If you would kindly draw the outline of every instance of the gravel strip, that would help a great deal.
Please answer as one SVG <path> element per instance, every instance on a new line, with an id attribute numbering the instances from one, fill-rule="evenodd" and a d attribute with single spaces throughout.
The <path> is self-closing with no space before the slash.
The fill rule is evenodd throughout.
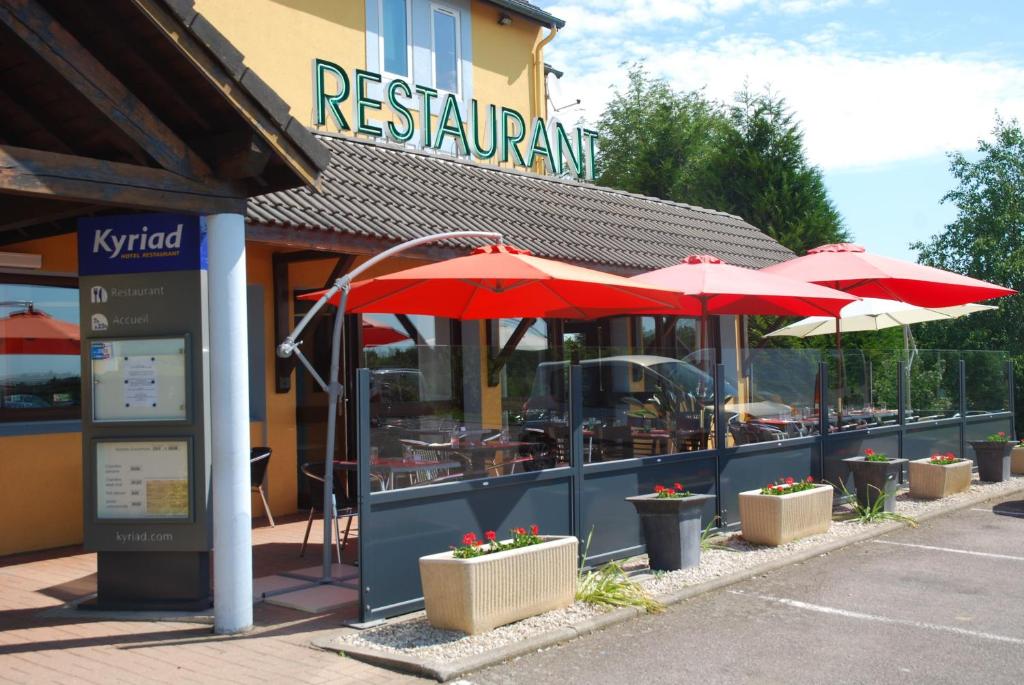
<path id="1" fill-rule="evenodd" d="M 577 602 L 573 606 L 533 617 L 474 636 L 432 627 L 423 615 L 344 636 L 338 644 L 343 651 L 346 644 L 447 664 L 525 640 L 558 628 L 570 627 L 609 611 L 605 608 Z M 716 537 L 717 546 L 703 552 L 699 567 L 678 571 L 652 574 L 647 571 L 646 555 L 630 559 L 623 564 L 653 597 L 662 597 L 677 591 L 796 554 L 808 549 L 861 533 L 870 525 L 854 521 L 834 520 L 829 532 L 773 547 L 747 543 L 738 533 Z M 904 490 L 896 498 L 898 513 L 914 517 L 969 501 L 993 498 L 1020 488 L 1024 478 L 1014 477 L 1002 483 L 984 483 L 975 480 L 968 491 L 939 500 L 912 500 Z M 852 511 L 850 506 L 842 505 L 834 509 L 834 515 L 841 516 Z"/>

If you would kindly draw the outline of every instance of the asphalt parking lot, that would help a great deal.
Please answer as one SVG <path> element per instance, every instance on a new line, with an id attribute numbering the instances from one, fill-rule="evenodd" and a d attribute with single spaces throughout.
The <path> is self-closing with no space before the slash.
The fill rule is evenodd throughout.
<path id="1" fill-rule="evenodd" d="M 917 529 L 904 529 L 671 606 L 663 615 L 639 618 L 581 639 L 466 676 L 461 682 L 476 685 L 663 682 L 762 683 L 1014 683 L 1024 683 L 1024 499 L 1020 494 L 928 521 Z"/>

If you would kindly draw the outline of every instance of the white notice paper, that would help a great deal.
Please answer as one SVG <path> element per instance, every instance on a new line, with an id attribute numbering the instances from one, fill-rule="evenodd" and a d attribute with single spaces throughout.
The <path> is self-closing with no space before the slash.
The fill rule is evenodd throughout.
<path id="1" fill-rule="evenodd" d="M 123 358 L 124 402 L 125 407 L 156 407 L 158 402 L 157 366 L 155 357 L 149 356 L 129 356 Z"/>

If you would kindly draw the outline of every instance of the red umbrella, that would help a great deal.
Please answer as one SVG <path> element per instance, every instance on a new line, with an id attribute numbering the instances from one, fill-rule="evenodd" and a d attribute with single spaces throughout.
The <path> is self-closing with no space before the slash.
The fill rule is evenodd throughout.
<path id="1" fill-rule="evenodd" d="M 363 343 L 364 347 L 370 347 L 386 345 L 409 340 L 409 336 L 391 327 L 370 318 L 364 318 L 361 325 Z"/>
<path id="2" fill-rule="evenodd" d="M 57 319 L 30 306 L 25 311 L 15 312 L 6 317 L 0 319 L 0 354 L 78 355 L 80 351 L 80 333 L 78 325 Z"/>
<path id="3" fill-rule="evenodd" d="M 726 315 L 820 315 L 835 316 L 846 305 L 858 298 L 832 289 L 781 276 L 772 275 L 756 270 L 728 264 L 713 256 L 690 255 L 676 265 L 634 276 L 631 281 L 673 290 L 677 293 L 677 313 L 705 316 L 709 314 Z"/>
<path id="4" fill-rule="evenodd" d="M 673 307 L 676 294 L 657 287 L 644 285 L 622 277 L 534 256 L 528 251 L 501 244 L 475 248 L 470 255 L 413 268 L 355 283 L 348 296 L 346 311 L 353 313 L 378 312 L 429 315 L 459 319 L 488 319 L 514 317 L 594 318 L 629 313 L 660 312 Z M 302 299 L 318 300 L 324 291 L 303 294 Z M 339 297 L 337 293 L 330 302 L 338 305 Z"/>
<path id="5" fill-rule="evenodd" d="M 858 298 L 828 288 L 725 263 L 717 257 L 704 255 L 690 255 L 676 265 L 634 276 L 632 281 L 674 290 L 677 294 L 677 314 L 701 316 L 701 348 L 708 349 L 706 317 L 710 314 L 723 315 L 806 315 L 810 312 L 834 316 L 845 306 Z"/>
<path id="6" fill-rule="evenodd" d="M 896 300 L 927 308 L 954 306 L 1015 294 L 1014 290 L 980 280 L 931 267 L 869 253 L 861 246 L 850 244 L 831 244 L 812 249 L 804 256 L 764 268 L 762 272 L 784 276 L 829 287 L 862 297 Z"/>

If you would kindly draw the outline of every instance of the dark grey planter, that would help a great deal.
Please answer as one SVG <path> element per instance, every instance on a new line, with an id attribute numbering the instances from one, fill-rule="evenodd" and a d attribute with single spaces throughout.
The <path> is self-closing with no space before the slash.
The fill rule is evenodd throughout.
<path id="1" fill-rule="evenodd" d="M 994 482 L 1001 482 L 1010 478 L 1010 467 L 1011 463 L 1010 454 L 1013 446 L 1018 443 L 1012 441 L 1002 442 L 978 441 L 969 441 L 974 450 L 978 467 L 979 479 L 983 481 Z"/>
<path id="2" fill-rule="evenodd" d="M 625 498 L 634 505 L 641 519 L 645 544 L 651 569 L 669 571 L 698 566 L 700 559 L 701 515 L 704 504 L 715 496 L 698 494 L 677 498 L 657 498 L 655 493 Z"/>
<path id="3" fill-rule="evenodd" d="M 858 504 L 865 507 L 872 506 L 881 493 L 885 493 L 884 511 L 890 512 L 895 511 L 895 496 L 897 491 L 899 476 L 907 459 L 891 459 L 885 462 L 867 461 L 863 455 L 842 460 L 849 468 L 853 474 Z"/>

